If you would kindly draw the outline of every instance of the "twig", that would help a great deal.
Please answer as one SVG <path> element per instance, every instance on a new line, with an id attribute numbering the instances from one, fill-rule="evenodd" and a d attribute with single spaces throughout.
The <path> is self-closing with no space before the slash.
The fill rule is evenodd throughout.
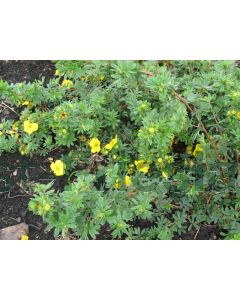
<path id="1" fill-rule="evenodd" d="M 187 100 L 180 95 L 174 91 L 173 92 L 178 99 L 184 104 L 191 113 L 195 113 L 195 116 L 200 126 L 203 130 L 207 137 L 211 145 L 214 150 L 218 162 L 221 162 L 222 160 L 221 156 L 219 154 L 216 146 L 212 138 L 209 134 L 206 128 L 202 122 L 198 117 L 196 113 L 196 108 L 192 109 L 190 105 L 188 104 Z M 220 169 L 221 175 L 225 184 L 227 181 L 225 177 L 223 168 L 221 166 Z M 142 72 L 148 76 L 151 77 L 153 76 L 153 73 L 149 72 L 150 71 L 143 70 Z"/>
<path id="2" fill-rule="evenodd" d="M 30 196 L 34 196 L 31 194 L 22 187 L 21 184 L 17 183 L 15 184 L 24 192 L 28 195 Z"/>
<path id="3" fill-rule="evenodd" d="M 154 75 L 152 73 L 146 70 L 141 71 L 148 76 L 151 77 Z"/>
<path id="4" fill-rule="evenodd" d="M 216 148 L 216 146 L 212 138 L 209 134 L 206 128 L 202 122 L 198 117 L 197 114 L 195 114 L 195 118 L 196 118 L 200 126 L 203 130 L 212 146 L 214 150 L 217 157 L 219 157 L 219 154 Z M 173 91 L 174 93 L 177 97 L 187 108 L 191 113 L 196 113 L 196 110 L 197 109 L 192 109 L 190 105 L 188 104 L 187 100 L 180 95 L 174 91 Z"/>
<path id="5" fill-rule="evenodd" d="M 194 240 L 196 240 L 196 238 L 200 230 L 200 226 L 196 233 L 194 237 Z"/>
<path id="6" fill-rule="evenodd" d="M 196 109 L 194 108 L 193 110 L 191 107 L 188 103 L 187 100 L 180 95 L 174 91 L 173 92 L 178 99 L 184 104 L 191 113 L 195 113 L 195 117 L 197 120 L 200 126 L 203 130 L 207 137 L 215 153 L 216 157 L 219 163 L 220 161 L 221 163 L 222 159 L 219 153 L 218 152 L 217 148 L 214 141 L 208 132 L 206 128 L 202 122 L 198 117 L 196 113 Z M 224 171 L 222 167 L 220 167 L 221 174 L 224 182 L 226 183 L 226 179 L 224 173 Z"/>
<path id="7" fill-rule="evenodd" d="M 6 108 L 7 108 L 13 112 L 19 117 L 19 115 L 14 109 L 9 106 L 4 102 L 2 101 L 0 105 L 1 107 Z"/>
<path id="8" fill-rule="evenodd" d="M 41 229 L 41 228 L 33 224 L 28 224 L 29 226 L 34 228 L 40 231 Z"/>
<path id="9" fill-rule="evenodd" d="M 29 195 L 21 195 L 19 194 L 14 196 L 10 196 L 10 190 L 8 194 L 8 199 L 12 199 L 18 197 L 29 197 Z"/>

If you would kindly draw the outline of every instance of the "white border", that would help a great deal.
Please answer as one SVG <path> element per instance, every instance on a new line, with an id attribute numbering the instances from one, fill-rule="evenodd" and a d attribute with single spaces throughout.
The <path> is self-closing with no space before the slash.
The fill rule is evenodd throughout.
<path id="1" fill-rule="evenodd" d="M 1 267 L 0 278 L 2 299 L 33 299 L 37 300 L 50 299 L 82 299 L 115 300 L 136 299 L 140 300 L 153 299 L 181 299 L 185 300 L 220 299 L 238 299 L 234 296 L 239 295 L 239 272 L 240 262 L 239 258 L 240 243 L 236 241 L 140 241 L 18 241 L 14 242 L 0 242 L 0 261 Z"/>
<path id="2" fill-rule="evenodd" d="M 90 0 L 86 1 L 76 0 L 61 0 L 55 1 L 43 0 L 39 1 L 25 0 L 10 0 L 1 2 L 1 16 L 0 20 L 1 36 L 0 59 L 238 59 L 240 55 L 239 28 L 239 12 L 240 2 L 236 0 L 220 0 L 216 1 L 202 0 L 143 0 L 100 0 Z"/>
<path id="3" fill-rule="evenodd" d="M 239 26 L 239 0 L 218 1 L 200 0 L 150 0 L 146 1 L 122 0 L 83 1 L 79 0 L 57 1 L 8 0 L 1 2 L 0 35 L 0 59 L 240 59 Z M 94 299 L 103 300 L 148 299 L 195 299 L 236 299 L 239 294 L 239 242 L 235 241 L 103 241 L 84 242 L 80 241 L 32 241 L 8 242 L 0 241 L 0 295 L 2 299 Z"/>

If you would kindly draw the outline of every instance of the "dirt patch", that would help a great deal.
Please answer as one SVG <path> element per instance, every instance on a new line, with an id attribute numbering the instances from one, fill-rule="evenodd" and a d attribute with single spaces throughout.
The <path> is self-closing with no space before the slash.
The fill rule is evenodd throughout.
<path id="1" fill-rule="evenodd" d="M 29 235 L 30 239 L 53 239 L 53 235 L 52 232 L 46 232 L 46 227 L 39 216 L 34 215 L 28 211 L 28 205 L 32 192 L 34 184 L 39 183 L 47 183 L 54 180 L 54 186 L 58 189 L 65 184 L 59 179 L 54 177 L 54 176 L 49 170 L 49 163 L 46 158 L 38 157 L 30 159 L 17 154 L 4 154 L 1 156 L 0 169 L 0 229 L 9 226 L 18 224 L 24 222 L 29 225 Z"/>
<path id="2" fill-rule="evenodd" d="M 220 234 L 220 230 L 217 225 L 203 225 L 197 230 L 192 230 L 180 236 L 176 236 L 175 239 L 186 240 L 219 240 L 221 239 Z"/>
<path id="3" fill-rule="evenodd" d="M 43 223 L 41 218 L 33 214 L 28 211 L 28 203 L 31 196 L 27 194 L 31 189 L 31 184 L 38 182 L 45 183 L 55 179 L 55 184 L 59 185 L 59 183 L 49 171 L 49 163 L 43 157 L 37 157 L 33 159 L 27 158 L 17 154 L 2 154 L 0 162 L 0 229 L 9 226 L 18 224 L 25 221 L 29 226 L 29 235 L 30 239 L 53 239 L 53 232 L 46 232 L 46 227 Z M 54 74 L 55 70 L 54 64 L 50 61 L 14 60 L 16 61 L 0 61 L 0 78 L 11 83 L 24 82 L 22 81 L 31 82 L 44 76 L 47 83 Z M 14 119 L 17 117 L 13 114 L 12 118 Z M 11 111 L 6 112 L 11 115 Z"/>
<path id="4" fill-rule="evenodd" d="M 7 81 L 11 83 L 16 83 L 25 81 L 28 82 L 32 82 L 37 79 L 42 79 L 40 78 L 44 76 L 46 81 L 47 81 L 52 77 L 54 76 L 55 69 L 54 64 L 50 61 L 40 60 L 42 61 L 34 60 L 11 60 L 7 61 L 0 61 L 0 79 Z"/>

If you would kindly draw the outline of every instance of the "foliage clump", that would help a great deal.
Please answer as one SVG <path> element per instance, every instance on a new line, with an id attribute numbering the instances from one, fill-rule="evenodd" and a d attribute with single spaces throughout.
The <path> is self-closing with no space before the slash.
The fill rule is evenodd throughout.
<path id="1" fill-rule="evenodd" d="M 32 156 L 36 154 L 49 157 L 51 151 L 58 149 L 59 156 L 56 161 L 49 164 L 49 170 L 57 176 L 66 176 L 70 181 L 62 192 L 53 190 L 52 184 L 36 185 L 34 195 L 29 204 L 30 210 L 43 217 L 49 228 L 54 229 L 56 235 L 64 235 L 73 234 L 82 239 L 96 238 L 104 225 L 108 228 L 113 238 L 134 239 L 171 239 L 193 229 L 197 229 L 203 225 L 218 225 L 223 237 L 239 236 L 240 230 L 240 155 L 240 71 L 233 61 L 56 61 L 56 75 L 47 85 L 43 80 L 32 83 L 9 84 L 0 80 L 0 95 L 3 103 L 16 109 L 18 113 L 17 120 L 2 120 L 0 127 L 0 153 L 18 151 L 23 155 Z"/>

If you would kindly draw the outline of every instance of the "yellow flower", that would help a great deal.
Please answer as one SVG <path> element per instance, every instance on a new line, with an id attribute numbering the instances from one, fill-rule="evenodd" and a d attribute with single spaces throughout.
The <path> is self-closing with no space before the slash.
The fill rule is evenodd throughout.
<path id="1" fill-rule="evenodd" d="M 236 114 L 237 117 L 240 121 L 240 112 L 239 110 Z"/>
<path id="2" fill-rule="evenodd" d="M 63 80 L 62 85 L 63 86 L 67 88 L 71 88 L 73 86 L 73 82 L 70 80 Z"/>
<path id="3" fill-rule="evenodd" d="M 59 76 L 60 73 L 58 69 L 56 69 L 55 74 L 55 76 Z"/>
<path id="4" fill-rule="evenodd" d="M 27 100 L 24 101 L 20 104 L 23 106 L 27 106 L 31 109 L 33 106 L 32 102 Z"/>
<path id="5" fill-rule="evenodd" d="M 12 138 L 14 136 L 16 132 L 13 130 L 9 130 L 8 133 L 9 134 L 10 134 Z"/>
<path id="6" fill-rule="evenodd" d="M 166 179 L 168 178 L 168 173 L 163 171 L 162 173 L 162 177 Z"/>
<path id="7" fill-rule="evenodd" d="M 140 110 L 141 112 L 145 112 L 148 108 L 148 104 L 146 101 L 144 102 L 140 105 Z"/>
<path id="8" fill-rule="evenodd" d="M 38 124 L 36 123 L 32 123 L 28 120 L 24 121 L 24 131 L 29 134 L 29 135 L 33 133 L 33 132 L 38 130 Z"/>
<path id="9" fill-rule="evenodd" d="M 113 155 L 113 160 L 116 160 L 117 159 L 117 155 Z"/>
<path id="10" fill-rule="evenodd" d="M 131 177 L 127 175 L 126 177 L 125 175 L 125 180 L 124 180 L 126 187 L 130 187 L 132 184 Z"/>
<path id="11" fill-rule="evenodd" d="M 117 141 L 117 134 L 114 139 L 113 137 L 113 139 L 109 142 L 111 143 L 109 143 L 104 147 L 109 151 L 111 151 L 114 146 L 116 145 Z"/>
<path id="12" fill-rule="evenodd" d="M 28 150 L 26 145 L 22 144 L 21 144 L 19 148 L 19 153 L 20 151 L 21 155 L 24 155 L 28 153 Z"/>
<path id="13" fill-rule="evenodd" d="M 67 117 L 67 113 L 63 111 L 60 113 L 60 117 L 63 118 Z"/>
<path id="14" fill-rule="evenodd" d="M 119 179 L 117 179 L 114 185 L 115 190 L 116 189 L 120 189 L 121 185 L 121 182 L 120 184 Z"/>
<path id="15" fill-rule="evenodd" d="M 153 134 L 154 133 L 156 132 L 156 129 L 152 127 L 148 129 L 149 133 Z"/>
<path id="16" fill-rule="evenodd" d="M 165 164 L 163 160 L 164 159 L 160 157 L 160 158 L 157 159 L 157 163 L 162 169 L 165 165 Z"/>
<path id="17" fill-rule="evenodd" d="M 15 122 L 12 126 L 11 131 L 10 129 L 7 133 L 11 135 L 11 137 L 15 137 L 17 140 L 19 137 L 18 131 L 17 122 Z"/>
<path id="18" fill-rule="evenodd" d="M 166 162 L 170 164 L 174 162 L 174 158 L 171 156 L 165 156 L 165 160 L 168 161 Z"/>
<path id="19" fill-rule="evenodd" d="M 87 141 L 87 137 L 85 135 L 81 135 L 80 138 L 81 143 L 82 142 L 86 142 Z"/>
<path id="20" fill-rule="evenodd" d="M 102 154 L 104 155 L 108 155 L 108 151 L 107 150 L 103 148 L 101 151 Z"/>
<path id="21" fill-rule="evenodd" d="M 29 237 L 26 235 L 22 235 L 21 238 L 21 240 L 29 240 Z"/>
<path id="22" fill-rule="evenodd" d="M 105 78 L 105 76 L 101 76 L 99 77 L 100 81 L 103 81 Z"/>
<path id="23" fill-rule="evenodd" d="M 51 207 L 50 204 L 47 203 L 44 207 L 44 211 L 47 212 L 49 211 Z"/>
<path id="24" fill-rule="evenodd" d="M 128 174 L 133 174 L 134 168 L 134 164 L 129 164 L 128 168 L 129 166 L 127 173 Z"/>
<path id="25" fill-rule="evenodd" d="M 200 144 L 196 144 L 195 149 L 193 152 L 193 154 L 195 157 L 199 155 L 199 152 L 200 154 L 203 150 L 203 147 L 202 149 Z"/>
<path id="26" fill-rule="evenodd" d="M 240 93 L 235 91 L 233 92 L 232 92 L 231 96 L 232 94 L 232 98 L 236 98 L 240 96 Z"/>
<path id="27" fill-rule="evenodd" d="M 101 143 L 98 138 L 92 138 L 89 143 L 89 144 L 91 148 L 91 153 L 96 153 L 100 152 L 101 148 L 100 143 L 101 145 Z"/>
<path id="28" fill-rule="evenodd" d="M 150 163 L 148 163 L 143 160 L 135 160 L 135 164 L 137 168 L 140 172 L 145 173 L 145 174 L 148 173 L 150 165 L 148 164 Z"/>
<path id="29" fill-rule="evenodd" d="M 56 176 L 60 176 L 64 175 L 65 164 L 60 160 L 56 160 L 56 161 L 51 163 L 50 167 L 52 171 L 53 171 Z"/>
<path id="30" fill-rule="evenodd" d="M 227 112 L 227 116 L 231 116 L 236 114 L 237 112 L 234 110 L 230 110 Z"/>
<path id="31" fill-rule="evenodd" d="M 190 155 L 192 155 L 193 147 L 192 145 L 188 145 L 186 148 L 186 152 Z"/>

